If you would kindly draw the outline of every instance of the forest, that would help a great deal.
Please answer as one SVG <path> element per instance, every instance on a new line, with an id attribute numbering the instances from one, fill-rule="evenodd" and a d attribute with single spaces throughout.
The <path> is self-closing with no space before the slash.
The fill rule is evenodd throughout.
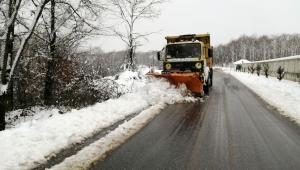
<path id="1" fill-rule="evenodd" d="M 300 34 L 298 33 L 296 34 L 291 34 L 269 35 L 261 35 L 263 36 L 252 35 L 250 36 L 242 35 L 238 38 L 233 40 L 226 44 L 221 44 L 214 47 L 214 64 L 222 66 L 223 65 L 228 65 L 232 63 L 241 59 L 245 59 L 251 61 L 258 61 L 271 59 L 284 57 L 298 55 L 300 54 Z"/>

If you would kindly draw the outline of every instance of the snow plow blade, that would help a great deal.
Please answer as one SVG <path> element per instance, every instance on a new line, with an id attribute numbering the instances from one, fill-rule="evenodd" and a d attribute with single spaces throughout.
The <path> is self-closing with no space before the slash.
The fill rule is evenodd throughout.
<path id="1" fill-rule="evenodd" d="M 200 73 L 175 73 L 162 74 L 157 72 L 153 73 L 150 72 L 145 75 L 151 75 L 157 77 L 161 77 L 167 79 L 170 83 L 175 85 L 177 86 L 181 84 L 185 84 L 188 90 L 189 90 L 195 94 L 197 96 L 204 96 L 203 87 L 203 82 L 204 82 L 203 78 L 200 77 L 203 77 L 198 74 Z"/>

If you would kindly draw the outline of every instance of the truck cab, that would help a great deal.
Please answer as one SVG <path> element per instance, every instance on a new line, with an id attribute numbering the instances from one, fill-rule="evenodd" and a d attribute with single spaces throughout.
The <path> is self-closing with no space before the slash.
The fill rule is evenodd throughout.
<path id="1" fill-rule="evenodd" d="M 186 84 L 187 88 L 194 93 L 199 94 L 199 96 L 203 96 L 203 94 L 208 94 L 210 85 L 212 87 L 212 80 L 213 48 L 210 44 L 210 34 L 189 34 L 187 35 L 173 36 L 169 36 L 165 37 L 167 43 L 163 49 L 163 50 L 157 53 L 157 59 L 163 61 L 163 71 L 160 73 L 148 74 L 158 77 L 163 77 L 167 79 L 171 82 L 177 85 L 180 84 Z"/>

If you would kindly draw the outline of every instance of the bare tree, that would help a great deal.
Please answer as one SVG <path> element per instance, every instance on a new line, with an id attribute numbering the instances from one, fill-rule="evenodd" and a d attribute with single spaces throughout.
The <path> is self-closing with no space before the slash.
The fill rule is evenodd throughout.
<path id="1" fill-rule="evenodd" d="M 161 10 L 157 7 L 168 0 L 107 0 L 110 5 L 110 10 L 114 16 L 116 16 L 118 20 L 118 27 L 112 27 L 113 35 L 117 36 L 127 45 L 128 51 L 128 61 L 127 65 L 131 70 L 134 66 L 134 57 L 136 48 L 143 45 L 141 39 L 147 40 L 147 36 L 148 36 L 156 32 L 145 32 L 143 33 L 134 29 L 134 27 L 137 21 L 143 19 L 153 19 L 159 17 Z"/>
<path id="2" fill-rule="evenodd" d="M 260 48 L 261 52 L 262 60 L 266 60 L 269 59 L 268 48 L 269 50 L 269 40 L 268 36 L 262 36 L 259 40 L 260 44 Z"/>
<path id="3" fill-rule="evenodd" d="M 249 37 L 245 35 L 243 35 L 243 37 L 241 45 L 242 50 L 241 54 L 243 59 L 249 59 L 250 55 L 250 48 L 248 47 L 250 43 L 250 39 L 251 41 L 250 37 Z"/>
<path id="4" fill-rule="evenodd" d="M 13 53 L 14 35 L 15 24 L 13 23 L 9 25 L 5 31 L 2 38 L 0 39 L 4 38 L 4 40 L 1 46 L 0 52 L 1 50 L 1 58 L 0 56 L 1 63 L 3 59 L 3 64 L 0 65 L 1 74 L 0 72 L 1 77 L 1 81 L 3 81 L 3 84 L 6 84 L 8 80 L 7 77 L 11 69 L 13 57 Z M 3 16 L 6 19 L 2 19 L 5 21 L 7 18 L 11 18 L 13 14 L 14 9 L 13 8 L 16 4 L 16 0 L 8 0 L 10 1 L 6 1 L 6 8 L 7 8 Z M 7 100 L 8 100 L 6 104 L 8 108 L 12 108 L 13 102 L 13 86 L 10 86 L 7 90 L 6 94 L 7 96 Z M 2 65 L 7 68 L 8 69 L 3 69 L 1 70 Z M 7 64 L 5 65 L 3 65 L 5 63 Z M 6 24 L 5 22 L 4 25 Z"/>
<path id="5" fill-rule="evenodd" d="M 39 26 L 39 32 L 43 32 L 42 36 L 37 36 L 45 42 L 46 46 L 44 55 L 48 58 L 46 65 L 47 69 L 45 78 L 44 99 L 44 104 L 48 106 L 53 104 L 54 99 L 53 96 L 53 88 L 55 79 L 55 75 L 60 66 L 61 66 L 62 60 L 71 55 L 64 55 L 61 47 L 59 49 L 58 44 L 65 46 L 64 47 L 64 51 L 70 51 L 83 39 L 94 34 L 99 34 L 99 32 L 103 31 L 103 27 L 101 24 L 102 14 L 105 9 L 104 5 L 101 2 L 93 0 L 81 0 L 69 1 L 55 0 L 51 0 L 50 7 L 48 5 L 42 17 L 43 21 Z"/>
<path id="6" fill-rule="evenodd" d="M 288 42 L 288 46 L 289 54 L 292 56 L 298 54 L 299 54 L 300 50 L 299 51 L 300 44 L 299 46 L 300 39 L 300 35 L 298 34 L 294 34 L 290 36 L 290 38 Z"/>
<path id="7" fill-rule="evenodd" d="M 272 53 L 273 57 L 270 58 L 272 59 L 277 58 L 277 50 L 278 52 L 277 44 L 277 40 L 275 36 L 274 36 L 270 39 L 272 39 L 270 47 L 271 49 L 271 55 Z"/>
<path id="8" fill-rule="evenodd" d="M 230 56 L 231 62 L 233 62 L 237 61 L 236 58 L 237 58 L 236 53 L 236 51 L 235 42 L 232 42 L 230 46 Z"/>
<path id="9" fill-rule="evenodd" d="M 287 43 L 286 39 L 287 40 L 289 35 L 287 34 L 283 34 L 278 37 L 279 39 L 280 44 L 279 42 L 280 50 L 280 57 L 288 56 L 286 55 L 287 51 Z"/>
<path id="10" fill-rule="evenodd" d="M 1 71 L 0 94 L 0 130 L 4 130 L 5 128 L 5 122 L 6 104 L 8 99 L 7 92 L 12 82 L 11 76 L 12 77 L 19 62 L 21 56 L 23 52 L 28 41 L 32 35 L 38 21 L 46 4 L 50 1 L 48 0 L 42 0 L 36 8 L 34 12 L 34 17 L 33 17 L 31 25 L 28 32 L 26 33 L 22 39 L 20 46 L 18 48 L 16 55 L 13 60 L 11 68 L 10 66 L 9 68 L 7 64 L 9 60 L 9 58 L 5 54 L 8 50 L 8 45 L 7 41 L 11 40 L 10 39 L 10 35 L 8 33 L 9 28 L 16 22 L 16 18 L 21 4 L 21 0 L 15 0 L 17 1 L 9 0 L 7 2 L 8 7 L 7 10 L 12 7 L 12 11 L 13 11 L 11 15 L 7 15 L 7 19 L 4 25 L 3 30 L 3 34 L 0 39 L 4 40 L 1 44 L 1 49 L 0 62 Z M 10 70 L 8 75 L 6 74 L 8 70 Z"/>

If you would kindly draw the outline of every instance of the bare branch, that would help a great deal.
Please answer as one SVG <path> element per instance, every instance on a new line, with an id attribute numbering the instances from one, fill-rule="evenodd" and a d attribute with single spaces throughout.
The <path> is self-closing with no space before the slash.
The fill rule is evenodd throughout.
<path id="1" fill-rule="evenodd" d="M 114 16 L 117 16 L 121 22 L 119 22 L 117 26 L 119 26 L 120 30 L 125 28 L 127 32 L 123 33 L 116 28 L 118 27 L 112 27 L 111 29 L 115 36 L 119 37 L 127 46 L 129 50 L 128 52 L 129 56 L 130 65 L 132 66 L 136 48 L 143 45 L 139 40 L 142 39 L 148 42 L 147 36 L 158 32 L 158 31 L 143 33 L 138 32 L 134 31 L 134 25 L 137 20 L 142 19 L 152 19 L 160 15 L 160 10 L 155 8 L 156 6 L 163 3 L 168 0 L 110 0 L 109 2 L 111 6 L 110 10 Z"/>

